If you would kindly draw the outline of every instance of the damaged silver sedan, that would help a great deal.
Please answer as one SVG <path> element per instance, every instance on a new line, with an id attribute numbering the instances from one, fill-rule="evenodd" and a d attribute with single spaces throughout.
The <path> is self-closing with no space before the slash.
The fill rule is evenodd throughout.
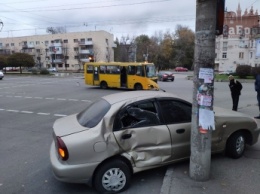
<path id="1" fill-rule="evenodd" d="M 99 100 L 93 103 L 80 113 L 56 120 L 53 126 L 53 136 L 54 140 L 51 146 L 50 155 L 51 163 L 54 174 L 57 179 L 64 182 L 85 183 L 95 187 L 99 192 L 103 193 L 107 192 L 112 193 L 120 192 L 128 187 L 130 183 L 131 177 L 134 173 L 168 164 L 189 158 L 190 154 L 191 116 L 192 104 L 179 98 L 175 95 L 164 92 L 156 91 L 129 91 L 110 95 L 103 97 Z M 229 156 L 233 158 L 237 158 L 242 157 L 246 144 L 252 145 L 256 143 L 259 135 L 259 131 L 256 121 L 252 118 L 241 113 L 215 107 L 215 129 L 212 133 L 212 153 L 220 152 L 224 152 Z"/>

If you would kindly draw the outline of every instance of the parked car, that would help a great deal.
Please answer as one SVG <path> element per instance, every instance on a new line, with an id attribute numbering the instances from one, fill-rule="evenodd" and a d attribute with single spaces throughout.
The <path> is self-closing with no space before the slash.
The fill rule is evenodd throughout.
<path id="1" fill-rule="evenodd" d="M 49 72 L 58 72 L 58 71 L 55 67 L 52 67 L 47 69 Z"/>
<path id="2" fill-rule="evenodd" d="M 4 77 L 4 74 L 0 69 L 0 79 L 1 81 Z"/>
<path id="3" fill-rule="evenodd" d="M 229 70 L 227 71 L 223 71 L 219 72 L 219 75 L 231 75 L 235 73 L 234 71 Z"/>
<path id="4" fill-rule="evenodd" d="M 181 67 L 176 67 L 175 70 L 177 72 L 187 72 L 189 70 L 187 68 Z"/>
<path id="5" fill-rule="evenodd" d="M 158 74 L 158 80 L 161 81 L 166 81 L 171 80 L 169 81 L 174 81 L 175 78 L 173 72 L 167 71 L 160 71 Z"/>
<path id="6" fill-rule="evenodd" d="M 19 69 L 19 67 L 4 67 L 3 70 L 6 71 L 18 71 Z"/>
<path id="7" fill-rule="evenodd" d="M 61 181 L 76 183 L 87 183 L 94 186 L 101 193 L 111 193 L 120 192 L 126 189 L 129 185 L 132 174 L 138 172 L 172 163 L 189 158 L 190 154 L 191 125 L 192 111 L 192 104 L 172 94 L 160 91 L 129 91 L 105 96 L 93 103 L 81 112 L 56 120 L 53 126 L 53 141 L 50 151 L 50 156 L 51 164 L 55 177 Z M 252 145 L 256 143 L 258 139 L 260 130 L 257 126 L 255 119 L 241 113 L 226 109 L 214 107 L 215 121 L 215 129 L 212 133 L 212 153 L 224 152 L 229 156 L 233 158 L 238 158 L 243 155 L 246 144 Z"/>

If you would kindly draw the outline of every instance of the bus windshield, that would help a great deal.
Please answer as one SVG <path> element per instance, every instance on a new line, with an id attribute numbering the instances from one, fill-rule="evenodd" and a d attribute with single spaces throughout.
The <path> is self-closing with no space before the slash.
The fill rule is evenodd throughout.
<path id="1" fill-rule="evenodd" d="M 146 75 L 148 78 L 155 77 L 156 76 L 156 72 L 155 67 L 154 65 L 146 65 Z"/>

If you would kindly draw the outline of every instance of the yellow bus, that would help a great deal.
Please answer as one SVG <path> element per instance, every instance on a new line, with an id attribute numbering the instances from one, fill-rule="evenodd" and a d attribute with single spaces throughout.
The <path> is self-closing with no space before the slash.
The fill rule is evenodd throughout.
<path id="1" fill-rule="evenodd" d="M 101 63 L 93 62 L 89 62 L 84 64 L 84 72 L 85 84 L 95 86 L 99 86 L 103 89 L 110 88 L 123 88 L 139 90 L 147 90 L 154 89 L 158 90 L 159 88 L 157 83 L 157 79 L 155 67 L 153 63 L 139 63 L 129 62 L 125 63 L 121 62 L 99 62 Z"/>

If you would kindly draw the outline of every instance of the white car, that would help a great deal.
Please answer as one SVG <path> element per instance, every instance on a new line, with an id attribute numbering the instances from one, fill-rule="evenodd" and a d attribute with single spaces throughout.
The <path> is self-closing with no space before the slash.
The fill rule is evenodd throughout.
<path id="1" fill-rule="evenodd" d="M 58 72 L 58 70 L 54 67 L 52 67 L 46 70 L 50 71 L 48 72 Z"/>
<path id="2" fill-rule="evenodd" d="M 0 79 L 1 81 L 4 77 L 4 73 L 1 71 L 0 72 Z"/>

